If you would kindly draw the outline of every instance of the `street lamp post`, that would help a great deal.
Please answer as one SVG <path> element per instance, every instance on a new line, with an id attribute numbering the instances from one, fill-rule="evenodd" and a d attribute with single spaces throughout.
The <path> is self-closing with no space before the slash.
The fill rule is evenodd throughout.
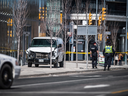
<path id="1" fill-rule="evenodd" d="M 74 22 L 72 21 L 70 25 L 71 25 L 72 38 L 71 42 L 72 40 L 71 44 L 72 42 L 71 48 L 71 52 L 73 52 L 74 40 L 74 27 L 73 29 L 74 25 Z M 73 53 L 71 53 L 71 61 L 73 61 Z"/>
<path id="2" fill-rule="evenodd" d="M 128 26 L 128 0 L 127 2 L 126 6 L 127 4 L 126 11 L 126 32 L 125 45 L 125 52 L 127 52 L 127 37 L 128 39 L 127 34 L 128 28 L 127 30 Z M 125 54 L 125 65 L 127 65 L 127 54 Z"/>

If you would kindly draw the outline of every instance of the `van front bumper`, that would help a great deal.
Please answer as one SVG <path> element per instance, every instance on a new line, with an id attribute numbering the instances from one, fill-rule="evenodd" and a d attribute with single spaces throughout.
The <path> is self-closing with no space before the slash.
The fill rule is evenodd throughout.
<path id="1" fill-rule="evenodd" d="M 28 62 L 31 62 L 33 64 L 50 64 L 50 59 L 41 59 L 35 58 L 37 59 L 28 59 Z M 52 64 L 56 64 L 57 62 L 57 60 L 56 59 L 52 59 Z"/>

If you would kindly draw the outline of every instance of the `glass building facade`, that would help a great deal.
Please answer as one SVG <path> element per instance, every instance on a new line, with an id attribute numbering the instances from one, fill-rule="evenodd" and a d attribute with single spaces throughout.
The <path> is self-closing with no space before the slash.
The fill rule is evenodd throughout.
<path id="1" fill-rule="evenodd" d="M 41 19 L 42 18 L 48 21 L 51 18 L 55 20 L 57 20 L 58 24 L 54 25 L 53 33 L 54 31 L 55 33 L 57 29 L 58 31 L 60 27 L 59 22 L 60 24 L 60 14 L 61 0 L 26 0 L 27 2 L 28 17 L 27 18 L 27 24 L 24 28 L 24 32 L 30 32 L 30 34 L 29 36 L 25 36 L 25 39 L 22 35 L 21 38 L 21 47 L 20 49 L 22 52 L 23 48 L 23 38 L 28 42 L 25 42 L 25 49 L 27 49 L 32 38 L 40 35 L 40 30 L 39 28 L 41 20 L 39 19 L 39 15 L 41 15 Z M 0 42 L 0 53 L 11 55 L 11 56 L 16 57 L 17 45 L 17 41 L 15 33 L 15 28 L 13 24 L 13 5 L 14 1 L 18 2 L 18 0 L 0 0 Z M 50 14 L 50 12 L 52 9 L 52 14 Z"/>

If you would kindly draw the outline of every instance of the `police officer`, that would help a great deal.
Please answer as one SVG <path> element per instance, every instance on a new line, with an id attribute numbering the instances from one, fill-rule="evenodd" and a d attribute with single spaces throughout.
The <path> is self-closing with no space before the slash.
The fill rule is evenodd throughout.
<path id="1" fill-rule="evenodd" d="M 114 56 L 115 52 L 111 45 L 111 42 L 107 42 L 107 43 L 103 51 L 103 56 L 104 54 L 105 58 L 104 71 L 106 71 L 106 67 L 108 67 L 107 71 L 108 70 L 109 70 L 111 65 L 112 57 Z"/>
<path id="2" fill-rule="evenodd" d="M 96 42 L 94 42 L 92 47 L 90 49 L 90 57 L 92 57 L 92 68 L 95 68 L 93 67 L 97 68 L 97 54 L 99 54 L 98 49 L 96 45 Z"/>

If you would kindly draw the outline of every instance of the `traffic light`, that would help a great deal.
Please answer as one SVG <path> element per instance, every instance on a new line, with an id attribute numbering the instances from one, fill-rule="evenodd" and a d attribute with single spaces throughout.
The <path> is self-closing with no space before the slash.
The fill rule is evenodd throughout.
<path id="1" fill-rule="evenodd" d="M 99 27 L 101 24 L 101 16 L 99 16 L 98 25 Z"/>
<path id="2" fill-rule="evenodd" d="M 12 29 L 10 32 L 10 37 L 12 37 Z"/>
<path id="3" fill-rule="evenodd" d="M 41 18 L 41 13 L 39 13 L 39 21 Z"/>
<path id="4" fill-rule="evenodd" d="M 62 25 L 62 13 L 60 13 L 60 22 Z"/>
<path id="5" fill-rule="evenodd" d="M 128 38 L 128 31 L 127 33 L 127 40 Z"/>
<path id="6" fill-rule="evenodd" d="M 12 30 L 8 31 L 10 30 L 7 31 L 7 36 L 9 37 L 13 37 L 12 32 Z"/>
<path id="7" fill-rule="evenodd" d="M 12 19 L 9 18 L 7 21 L 7 26 L 12 26 Z"/>
<path id="8" fill-rule="evenodd" d="M 102 41 L 102 34 L 98 34 L 98 40 Z"/>
<path id="9" fill-rule="evenodd" d="M 103 7 L 102 10 L 102 18 L 103 22 L 106 18 L 105 19 L 106 14 L 105 16 L 106 11 L 105 10 L 107 9 Z"/>
<path id="10" fill-rule="evenodd" d="M 89 14 L 89 25 L 93 24 L 92 23 L 92 16 L 91 18 L 92 14 L 90 12 Z"/>

